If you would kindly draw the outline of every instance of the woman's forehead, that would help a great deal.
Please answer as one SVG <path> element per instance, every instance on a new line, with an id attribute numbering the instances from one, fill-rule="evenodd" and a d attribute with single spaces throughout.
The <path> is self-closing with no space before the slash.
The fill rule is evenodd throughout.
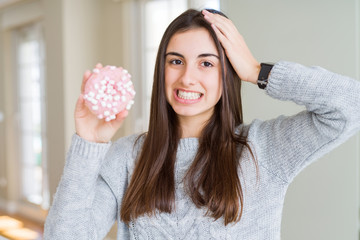
<path id="1" fill-rule="evenodd" d="M 204 28 L 193 28 L 188 30 L 180 32 L 175 33 L 170 39 L 169 43 L 167 47 L 166 53 L 171 52 L 175 52 L 190 53 L 197 55 L 205 52 L 207 53 L 218 54 L 218 51 L 214 41 L 210 34 L 208 30 Z"/>

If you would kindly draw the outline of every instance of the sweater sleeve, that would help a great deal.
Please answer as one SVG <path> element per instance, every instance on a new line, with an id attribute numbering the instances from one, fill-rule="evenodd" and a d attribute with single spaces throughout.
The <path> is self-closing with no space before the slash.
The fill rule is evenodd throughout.
<path id="1" fill-rule="evenodd" d="M 266 90 L 268 95 L 279 100 L 290 101 L 306 106 L 306 110 L 290 117 L 281 116 L 269 121 L 254 120 L 249 132 L 249 139 L 254 139 L 251 143 L 255 148 L 255 153 L 260 165 L 279 178 L 286 182 L 291 182 L 298 173 L 309 164 L 345 141 L 360 129 L 360 82 L 350 78 L 333 73 L 319 67 L 306 67 L 298 64 L 287 62 L 280 62 L 275 64 L 271 72 Z"/>
<path id="2" fill-rule="evenodd" d="M 100 144 L 88 142 L 76 135 L 72 137 L 72 143 L 67 156 L 64 172 L 56 192 L 52 206 L 45 222 L 44 239 L 49 239 L 53 240 L 60 239 L 103 239 L 116 219 L 117 213 L 117 203 L 116 198 L 110 188 L 99 173 L 103 161 L 110 148 L 111 144 Z"/>

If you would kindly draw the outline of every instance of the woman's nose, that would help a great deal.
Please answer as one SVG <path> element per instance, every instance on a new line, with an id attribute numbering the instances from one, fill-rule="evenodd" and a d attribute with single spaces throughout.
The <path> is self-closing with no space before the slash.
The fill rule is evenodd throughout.
<path id="1" fill-rule="evenodd" d="M 197 83 L 198 75 L 196 70 L 195 67 L 190 67 L 192 66 L 187 65 L 184 69 L 183 73 L 181 77 L 181 81 L 184 85 L 185 86 L 195 85 Z"/>

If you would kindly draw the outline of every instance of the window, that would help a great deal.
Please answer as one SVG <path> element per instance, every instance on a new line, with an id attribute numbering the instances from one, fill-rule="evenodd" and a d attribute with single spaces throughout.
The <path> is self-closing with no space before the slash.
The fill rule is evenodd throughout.
<path id="1" fill-rule="evenodd" d="M 46 140 L 44 102 L 45 104 L 44 77 L 44 50 L 41 27 L 40 23 L 13 30 L 15 50 L 15 68 L 17 80 L 16 85 L 16 91 L 18 123 L 19 160 L 20 191 L 20 197 L 24 200 L 33 204 L 42 206 L 46 210 L 49 205 L 49 195 L 47 190 L 46 171 Z"/>
<path id="2" fill-rule="evenodd" d="M 206 8 L 220 10 L 220 0 L 191 0 L 190 3 L 191 7 L 192 7 L 196 9 L 202 9 Z"/>

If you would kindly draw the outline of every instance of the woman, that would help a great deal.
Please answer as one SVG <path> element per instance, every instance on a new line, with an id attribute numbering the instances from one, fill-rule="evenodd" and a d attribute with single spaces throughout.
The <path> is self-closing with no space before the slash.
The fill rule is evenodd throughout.
<path id="1" fill-rule="evenodd" d="M 75 112 L 76 133 L 73 138 L 63 175 L 45 225 L 45 239 L 102 239 L 114 222 L 118 220 L 118 239 L 280 239 L 281 214 L 286 190 L 295 176 L 306 166 L 350 137 L 360 128 L 360 82 L 329 72 L 321 68 L 310 68 L 287 62 L 280 62 L 273 65 L 260 65 L 252 55 L 242 37 L 230 20 L 217 11 L 202 11 L 188 10 L 171 23 L 164 34 L 160 45 L 155 68 L 149 131 L 143 135 L 124 137 L 112 144 L 110 140 L 128 113 L 121 113 L 114 122 L 106 123 L 91 115 L 84 105 L 81 95 L 78 101 Z M 254 120 L 250 125 L 243 125 L 242 120 L 240 89 L 241 80 L 256 83 L 274 98 L 293 101 L 306 106 L 307 110 L 290 117 L 282 117 L 269 121 Z M 88 71 L 84 76 L 84 84 L 89 76 Z"/>

